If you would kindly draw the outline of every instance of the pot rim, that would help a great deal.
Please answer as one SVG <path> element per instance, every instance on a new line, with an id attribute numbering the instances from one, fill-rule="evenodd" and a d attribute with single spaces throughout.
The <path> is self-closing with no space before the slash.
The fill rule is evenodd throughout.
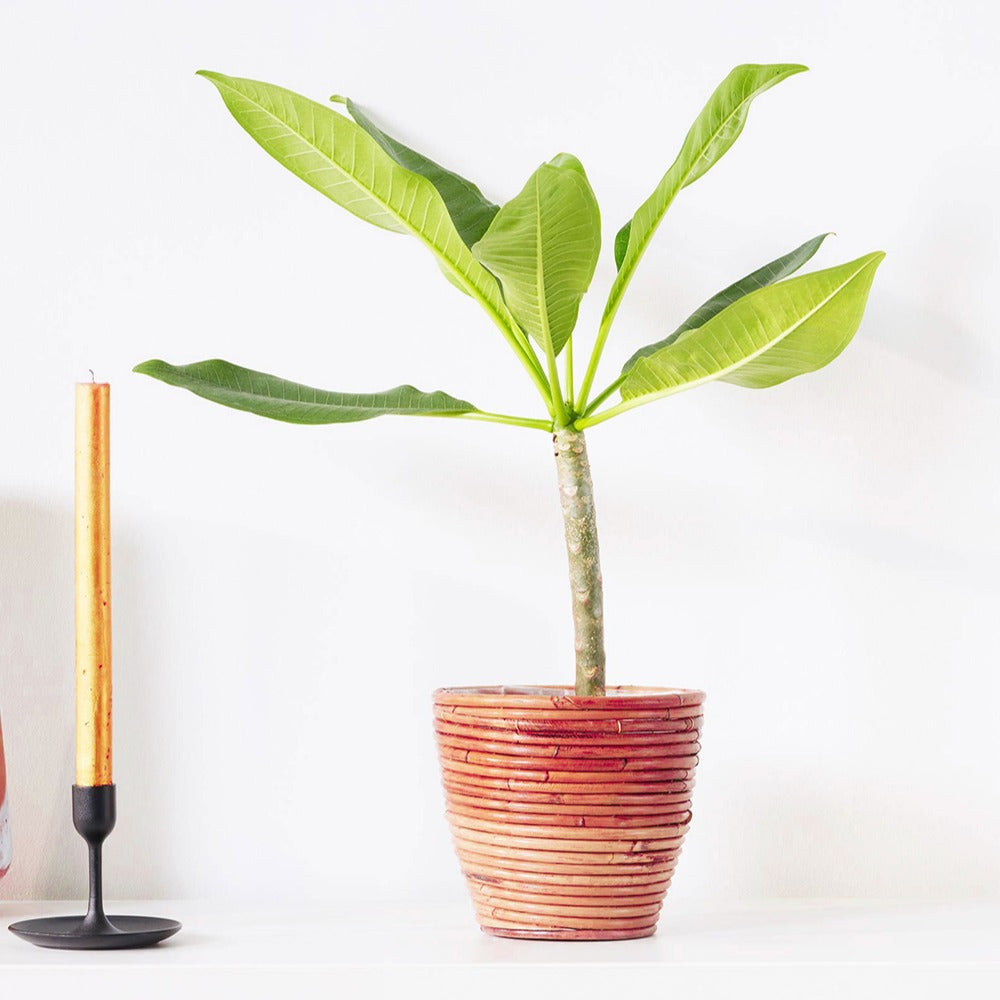
<path id="1" fill-rule="evenodd" d="M 577 696 L 570 685 L 494 685 L 490 686 L 444 687 L 434 690 L 434 704 L 453 706 L 488 706 L 514 708 L 519 707 L 542 709 L 615 708 L 671 708 L 701 705 L 706 697 L 705 692 L 697 689 L 624 685 L 608 687 L 604 696 Z"/>

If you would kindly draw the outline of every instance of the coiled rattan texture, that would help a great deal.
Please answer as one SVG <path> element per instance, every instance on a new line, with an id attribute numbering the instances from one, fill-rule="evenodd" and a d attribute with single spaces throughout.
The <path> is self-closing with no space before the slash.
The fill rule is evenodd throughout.
<path id="1" fill-rule="evenodd" d="M 691 819 L 691 798 L 700 744 L 703 692 L 677 689 L 611 688 L 603 698 L 578 698 L 567 688 L 441 689 L 434 694 L 435 724 L 450 827 L 481 927 L 494 935 L 523 938 L 594 940 L 643 937 L 652 934 Z"/>

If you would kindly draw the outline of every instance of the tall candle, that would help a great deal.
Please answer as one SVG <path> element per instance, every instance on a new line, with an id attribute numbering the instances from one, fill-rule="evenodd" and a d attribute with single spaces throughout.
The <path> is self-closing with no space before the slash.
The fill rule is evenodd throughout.
<path id="1" fill-rule="evenodd" d="M 109 416 L 110 386 L 105 383 L 80 383 L 76 387 L 75 454 L 76 650 L 76 694 L 77 716 L 76 783 L 79 787 L 112 784 L 111 592 L 110 557 L 109 446 Z"/>

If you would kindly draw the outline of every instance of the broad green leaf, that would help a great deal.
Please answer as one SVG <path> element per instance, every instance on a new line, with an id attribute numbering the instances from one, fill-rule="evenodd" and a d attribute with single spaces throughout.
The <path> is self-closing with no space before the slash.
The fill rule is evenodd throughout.
<path id="1" fill-rule="evenodd" d="M 743 129 L 752 100 L 785 78 L 805 70 L 805 66 L 793 64 L 757 65 L 749 64 L 735 67 L 716 90 L 688 132 L 678 156 L 655 189 L 617 236 L 615 243 L 616 261 L 619 271 L 611 291 L 605 312 L 613 314 L 635 267 L 652 236 L 677 193 L 707 172 L 733 144 Z"/>
<path id="2" fill-rule="evenodd" d="M 477 262 L 456 229 L 442 197 L 430 180 L 397 164 L 363 128 L 335 110 L 271 84 L 201 70 L 201 74 L 213 82 L 236 120 L 266 152 L 312 187 L 363 220 L 385 229 L 414 235 L 431 250 L 454 283 L 484 306 L 516 351 L 547 399 L 548 391 L 543 374 L 505 304 L 496 279 Z"/>
<path id="3" fill-rule="evenodd" d="M 392 159 L 408 170 L 426 177 L 439 192 L 463 241 L 470 247 L 480 239 L 499 210 L 499 206 L 486 199 L 477 186 L 470 181 L 449 170 L 385 133 L 374 123 L 365 111 L 349 98 L 336 95 L 330 99 L 344 105 L 356 123 L 364 129 Z"/>
<path id="4" fill-rule="evenodd" d="M 520 193 L 500 209 L 483 238 L 473 247 L 473 255 L 497 277 L 503 288 L 505 300 L 518 322 L 551 356 L 557 356 L 574 329 L 581 300 L 592 279 L 600 250 L 600 217 L 597 202 L 580 162 L 568 154 L 561 154 L 537 169 Z"/>
<path id="5" fill-rule="evenodd" d="M 622 374 L 627 373 L 639 359 L 653 354 L 677 340 L 684 332 L 701 326 L 731 304 L 751 292 L 789 277 L 805 264 L 816 252 L 829 233 L 825 233 L 807 241 L 792 251 L 768 263 L 717 293 L 699 307 L 667 338 L 638 350 L 622 367 Z"/>
<path id="6" fill-rule="evenodd" d="M 222 360 L 210 360 L 176 367 L 160 360 L 149 360 L 136 366 L 133 370 L 190 391 L 213 402 L 285 422 L 310 425 L 357 422 L 384 415 L 451 415 L 480 412 L 471 404 L 442 392 L 425 393 L 407 384 L 378 393 L 362 394 L 324 391 L 292 382 L 264 373 L 237 366 Z"/>
<path id="7" fill-rule="evenodd" d="M 797 277 L 759 289 L 734 302 L 702 326 L 685 332 L 672 344 L 637 362 L 621 385 L 622 401 L 646 402 L 717 378 L 743 387 L 762 388 L 776 385 L 794 376 L 819 369 L 835 358 L 852 338 L 860 323 L 874 274 L 885 253 L 875 252 L 843 265 Z"/>

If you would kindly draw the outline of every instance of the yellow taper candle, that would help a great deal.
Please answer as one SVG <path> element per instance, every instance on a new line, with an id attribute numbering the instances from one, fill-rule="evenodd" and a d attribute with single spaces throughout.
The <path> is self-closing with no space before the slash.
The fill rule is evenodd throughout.
<path id="1" fill-rule="evenodd" d="M 112 784 L 111 590 L 110 555 L 109 438 L 110 386 L 106 383 L 79 383 L 76 387 L 75 452 L 76 654 L 76 693 L 77 717 L 76 782 L 80 787 Z"/>

